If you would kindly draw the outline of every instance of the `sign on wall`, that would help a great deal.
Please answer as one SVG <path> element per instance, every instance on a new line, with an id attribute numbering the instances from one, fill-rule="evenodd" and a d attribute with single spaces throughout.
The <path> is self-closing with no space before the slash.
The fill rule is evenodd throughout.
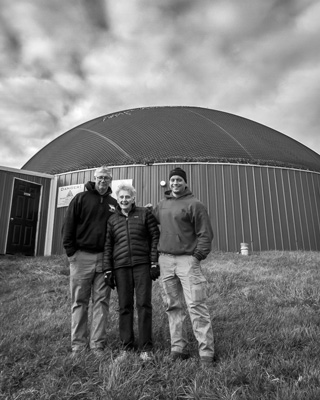
<path id="1" fill-rule="evenodd" d="M 58 188 L 58 195 L 57 208 L 63 207 L 67 207 L 76 194 L 84 191 L 84 184 L 75 184 L 77 185 L 63 186 Z M 124 179 L 122 180 L 115 180 L 111 182 L 112 195 L 115 199 L 117 197 L 116 196 L 115 192 L 119 185 L 122 184 L 128 184 L 132 185 L 132 179 Z"/>
<path id="2" fill-rule="evenodd" d="M 57 208 L 63 207 L 67 207 L 76 194 L 84 191 L 84 184 L 75 184 L 77 185 L 63 186 L 58 188 L 58 193 Z"/>

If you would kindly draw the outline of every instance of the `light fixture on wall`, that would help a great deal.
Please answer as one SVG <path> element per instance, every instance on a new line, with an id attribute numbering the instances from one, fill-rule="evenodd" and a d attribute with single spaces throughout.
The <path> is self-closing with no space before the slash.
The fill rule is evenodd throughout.
<path id="1" fill-rule="evenodd" d="M 162 180 L 161 179 L 160 184 L 162 187 L 166 186 L 166 181 Z"/>

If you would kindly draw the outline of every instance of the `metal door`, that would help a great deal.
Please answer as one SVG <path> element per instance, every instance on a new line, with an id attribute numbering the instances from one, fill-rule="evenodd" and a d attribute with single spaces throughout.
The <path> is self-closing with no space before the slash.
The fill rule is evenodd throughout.
<path id="1" fill-rule="evenodd" d="M 30 256 L 35 255 L 35 250 L 37 227 L 39 206 L 41 185 L 26 181 L 15 179 L 12 201 L 8 235 L 6 253 L 9 254 L 22 254 Z"/>

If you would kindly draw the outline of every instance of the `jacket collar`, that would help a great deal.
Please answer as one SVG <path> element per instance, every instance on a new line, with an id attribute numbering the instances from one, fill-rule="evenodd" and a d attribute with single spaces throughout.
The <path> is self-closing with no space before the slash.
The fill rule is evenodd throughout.
<path id="1" fill-rule="evenodd" d="M 124 216 L 124 215 L 121 210 L 121 208 L 118 203 L 116 207 L 116 212 L 119 214 Z M 133 202 L 132 207 L 129 213 L 130 215 L 136 208 L 136 204 L 134 203 Z"/>
<path id="2" fill-rule="evenodd" d="M 109 195 L 111 195 L 112 191 L 109 185 L 108 190 L 102 195 L 96 190 L 95 186 L 95 182 L 89 181 L 85 184 L 86 189 L 89 191 L 94 193 L 100 196 L 105 197 Z"/>
<path id="3" fill-rule="evenodd" d="M 186 187 L 185 191 L 179 196 L 177 197 L 172 195 L 172 191 L 170 190 L 166 191 L 165 193 L 165 197 L 168 199 L 179 199 L 187 196 L 192 195 L 192 193 L 188 187 Z"/>

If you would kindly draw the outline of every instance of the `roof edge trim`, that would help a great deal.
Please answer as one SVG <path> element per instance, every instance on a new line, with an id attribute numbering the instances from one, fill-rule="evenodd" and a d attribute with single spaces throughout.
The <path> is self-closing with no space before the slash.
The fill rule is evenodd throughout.
<path id="1" fill-rule="evenodd" d="M 112 165 L 108 165 L 108 168 L 112 169 L 113 168 L 120 168 L 141 167 L 145 167 L 167 165 L 165 166 L 172 165 L 222 165 L 229 166 L 254 167 L 269 168 L 291 170 L 308 173 L 311 173 L 320 175 L 320 172 L 311 170 L 279 166 L 255 164 L 247 163 L 248 164 L 242 163 L 214 162 L 173 162 L 163 163 L 159 163 L 141 164 L 134 164 Z M 93 171 L 98 167 L 92 167 L 92 168 L 70 171 L 56 174 L 53 176 L 60 176 L 75 173 L 84 172 L 92 170 Z"/>

